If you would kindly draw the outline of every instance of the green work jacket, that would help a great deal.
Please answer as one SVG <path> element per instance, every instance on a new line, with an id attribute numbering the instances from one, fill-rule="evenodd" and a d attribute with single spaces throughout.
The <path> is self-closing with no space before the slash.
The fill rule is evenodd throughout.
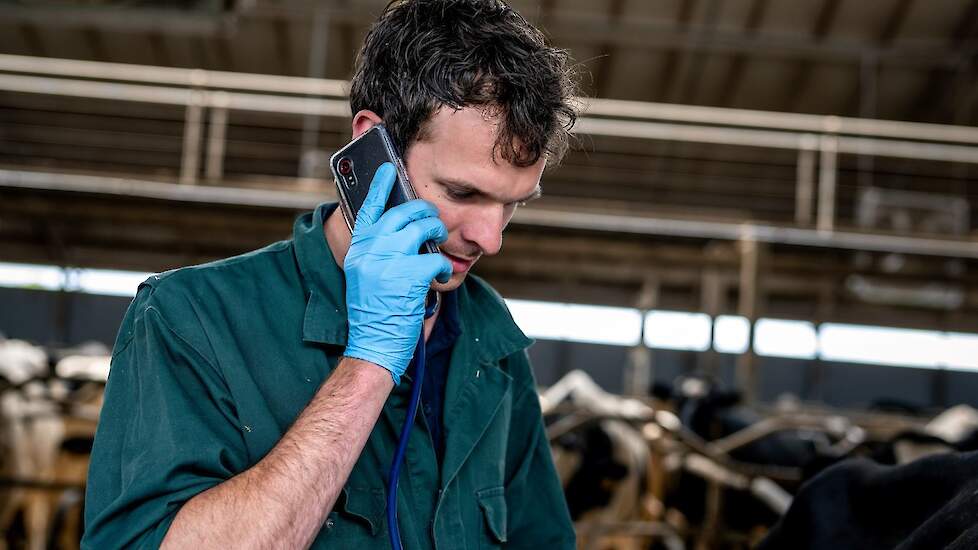
<path id="1" fill-rule="evenodd" d="M 83 548 L 158 547 L 183 502 L 255 464 L 278 442 L 341 358 L 347 336 L 344 279 L 326 244 L 322 224 L 336 204 L 326 204 L 296 220 L 293 238 L 235 258 L 155 275 L 142 284 L 125 317 L 116 342 L 88 477 Z M 441 465 L 421 414 L 410 439 L 398 491 L 399 526 L 405 549 L 531 548 L 537 550 L 575 547 L 574 533 L 544 431 L 537 393 L 525 349 L 532 342 L 517 328 L 500 297 L 487 284 L 471 275 L 458 292 L 461 332 L 451 356 L 444 406 L 445 452 Z M 410 383 L 403 383 L 392 392 L 338 500 L 311 547 L 316 548 L 389 548 L 385 507 L 387 473 L 405 416 Z"/>

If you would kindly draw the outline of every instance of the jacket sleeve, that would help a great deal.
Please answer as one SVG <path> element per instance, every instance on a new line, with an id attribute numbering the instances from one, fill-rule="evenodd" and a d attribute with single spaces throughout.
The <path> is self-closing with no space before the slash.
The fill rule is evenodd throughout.
<path id="1" fill-rule="evenodd" d="M 512 422 L 507 453 L 507 475 L 506 490 L 508 537 L 507 549 L 572 549 L 576 547 L 575 534 L 564 495 L 554 464 L 542 417 L 538 395 L 525 350 L 508 358 L 510 369 L 516 383 Z"/>
<path id="2" fill-rule="evenodd" d="M 83 548 L 158 548 L 181 505 L 197 494 L 229 478 L 247 466 L 247 455 L 231 397 L 222 377 L 214 365 L 173 329 L 151 295 L 153 287 L 143 286 L 126 315 L 113 354 L 105 396 L 90 463 L 86 497 Z"/>

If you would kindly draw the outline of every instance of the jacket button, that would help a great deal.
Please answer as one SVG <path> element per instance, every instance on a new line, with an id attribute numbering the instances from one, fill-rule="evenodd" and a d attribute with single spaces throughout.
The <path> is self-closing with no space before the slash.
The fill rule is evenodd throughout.
<path id="1" fill-rule="evenodd" d="M 333 528 L 335 523 L 333 519 L 332 518 L 328 518 L 325 523 L 324 526 L 327 531 L 332 529 Z"/>

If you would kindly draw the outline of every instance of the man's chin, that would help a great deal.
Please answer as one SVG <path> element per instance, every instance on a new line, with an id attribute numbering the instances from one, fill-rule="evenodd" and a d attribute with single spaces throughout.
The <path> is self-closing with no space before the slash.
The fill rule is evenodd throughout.
<path id="1" fill-rule="evenodd" d="M 447 283 L 441 283 L 437 281 L 433 281 L 430 288 L 438 292 L 450 292 L 458 288 L 464 281 L 468 273 L 469 272 L 463 272 L 461 273 L 454 273 Z"/>

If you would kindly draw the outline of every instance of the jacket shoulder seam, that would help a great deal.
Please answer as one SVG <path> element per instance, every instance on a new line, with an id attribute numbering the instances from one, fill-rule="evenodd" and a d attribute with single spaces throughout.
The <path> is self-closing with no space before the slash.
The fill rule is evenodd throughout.
<path id="1" fill-rule="evenodd" d="M 223 379 L 224 378 L 220 371 L 212 361 L 204 354 L 191 342 L 175 329 L 166 321 L 165 317 L 160 309 L 153 305 L 148 305 L 144 311 L 144 316 L 150 312 L 154 313 L 163 328 L 164 328 L 184 345 L 191 350 L 210 368 Z"/>

